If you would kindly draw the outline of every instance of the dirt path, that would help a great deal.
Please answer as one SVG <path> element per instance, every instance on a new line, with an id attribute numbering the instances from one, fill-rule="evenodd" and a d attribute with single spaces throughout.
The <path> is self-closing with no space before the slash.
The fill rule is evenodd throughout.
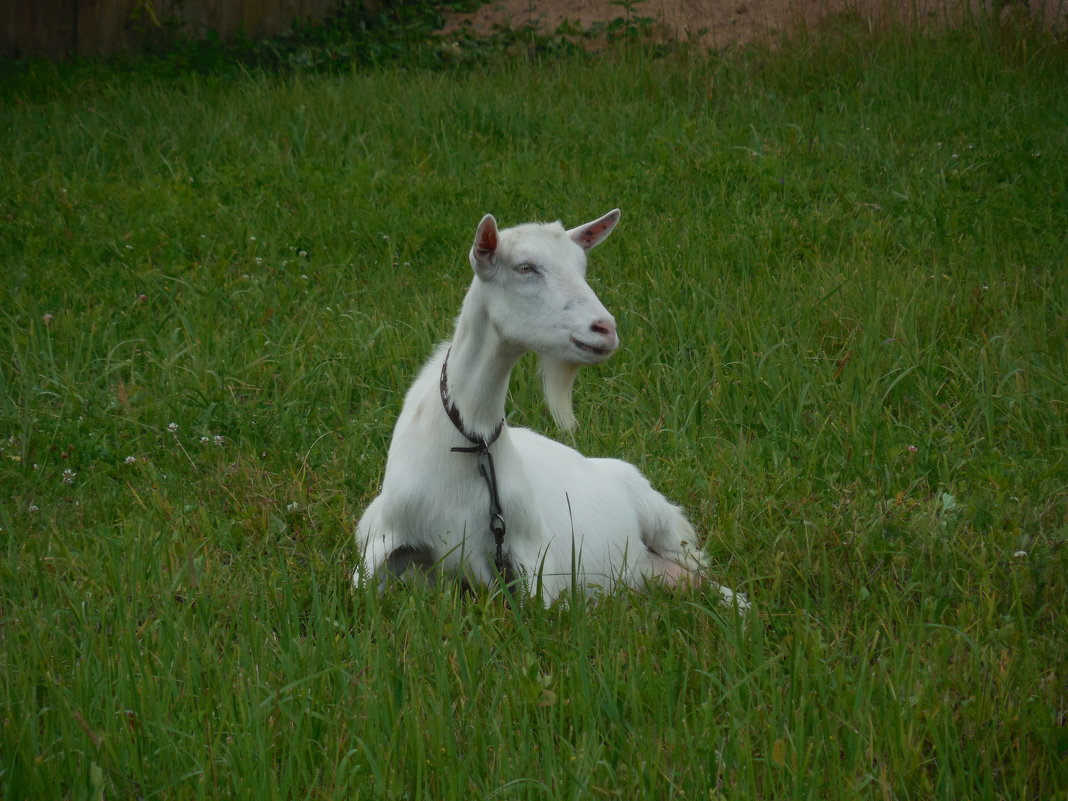
<path id="1" fill-rule="evenodd" d="M 772 40 L 799 25 L 814 27 L 831 15 L 851 10 L 874 23 L 888 14 L 922 24 L 938 22 L 966 13 L 983 13 L 992 6 L 1000 7 L 1003 20 L 1029 16 L 1041 26 L 1064 30 L 1068 9 L 1062 0 L 881 0 L 638 0 L 629 4 L 622 0 L 493 0 L 474 12 L 453 15 L 444 29 L 445 34 L 467 27 L 475 35 L 486 35 L 503 26 L 515 29 L 532 26 L 544 33 L 553 33 L 565 21 L 585 30 L 629 16 L 654 20 L 655 34 L 666 39 L 695 42 L 705 47 L 721 49 L 730 45 Z"/>
<path id="2" fill-rule="evenodd" d="M 841 10 L 847 0 L 710 0 L 645 0 L 633 3 L 628 12 L 633 18 L 653 18 L 659 35 L 684 41 L 697 41 L 704 45 L 718 48 L 734 43 L 746 43 L 801 23 L 815 24 L 829 11 Z M 586 30 L 629 16 L 625 6 L 608 0 L 493 0 L 474 12 L 455 16 L 444 29 L 448 32 L 465 26 L 478 35 L 490 34 L 499 26 L 518 28 L 532 26 L 545 33 L 554 32 L 565 21 Z"/>

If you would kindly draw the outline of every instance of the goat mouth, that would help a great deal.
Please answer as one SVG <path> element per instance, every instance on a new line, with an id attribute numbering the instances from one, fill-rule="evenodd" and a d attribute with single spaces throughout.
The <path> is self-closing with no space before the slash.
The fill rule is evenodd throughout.
<path id="1" fill-rule="evenodd" d="M 580 350 L 594 355 L 600 357 L 607 357 L 613 352 L 614 348 L 607 348 L 596 346 L 573 337 L 569 340 Z"/>

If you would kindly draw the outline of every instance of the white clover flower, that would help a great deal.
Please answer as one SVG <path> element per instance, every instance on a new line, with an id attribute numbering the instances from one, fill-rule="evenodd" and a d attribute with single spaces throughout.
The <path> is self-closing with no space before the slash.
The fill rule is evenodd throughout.
<path id="1" fill-rule="evenodd" d="M 127 464 L 134 464 L 136 461 L 136 457 L 132 455 L 126 456 L 124 462 Z"/>
<path id="2" fill-rule="evenodd" d="M 220 435 L 215 435 L 213 439 L 215 446 L 222 447 L 225 443 L 225 438 Z"/>
<path id="3" fill-rule="evenodd" d="M 171 421 L 167 426 L 167 430 L 172 433 L 176 433 L 179 427 L 177 423 Z"/>
<path id="4" fill-rule="evenodd" d="M 63 469 L 62 478 L 62 482 L 65 484 L 73 484 L 74 479 L 77 475 L 75 471 L 70 468 Z"/>

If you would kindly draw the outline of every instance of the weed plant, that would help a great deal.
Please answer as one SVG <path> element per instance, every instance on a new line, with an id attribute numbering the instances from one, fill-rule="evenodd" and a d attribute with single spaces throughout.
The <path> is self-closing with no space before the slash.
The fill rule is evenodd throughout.
<path id="1" fill-rule="evenodd" d="M 984 30 L 867 33 L 847 26 L 776 49 L 653 58 L 637 46 L 549 59 L 497 58 L 460 70 L 373 69 L 342 74 L 145 74 L 91 65 L 29 68 L 3 92 L 0 173 L 0 794 L 4 799 L 594 799 L 1062 799 L 1066 797 L 1068 450 L 1068 55 L 1033 36 L 1001 41 Z M 445 585 L 352 590 L 353 520 L 378 490 L 393 421 L 415 370 L 449 329 L 470 277 L 465 254 L 479 216 L 490 210 L 506 225 L 533 219 L 585 220 L 621 205 L 623 224 L 593 256 L 589 278 L 620 324 L 622 352 L 578 381 L 579 449 L 632 460 L 706 532 L 717 580 L 747 592 L 755 608 L 742 620 L 701 589 L 680 596 L 653 589 L 543 607 Z M 511 422 L 552 431 L 532 366 L 523 362 L 512 385 Z"/>

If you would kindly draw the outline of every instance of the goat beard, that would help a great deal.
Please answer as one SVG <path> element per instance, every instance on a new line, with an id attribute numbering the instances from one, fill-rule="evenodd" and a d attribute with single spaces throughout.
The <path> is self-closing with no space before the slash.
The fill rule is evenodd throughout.
<path id="1" fill-rule="evenodd" d="M 548 357 L 542 355 L 540 362 L 544 391 L 550 412 L 557 426 L 564 431 L 572 431 L 576 426 L 577 422 L 573 412 L 572 393 L 575 380 L 581 365 L 576 364 Z"/>

